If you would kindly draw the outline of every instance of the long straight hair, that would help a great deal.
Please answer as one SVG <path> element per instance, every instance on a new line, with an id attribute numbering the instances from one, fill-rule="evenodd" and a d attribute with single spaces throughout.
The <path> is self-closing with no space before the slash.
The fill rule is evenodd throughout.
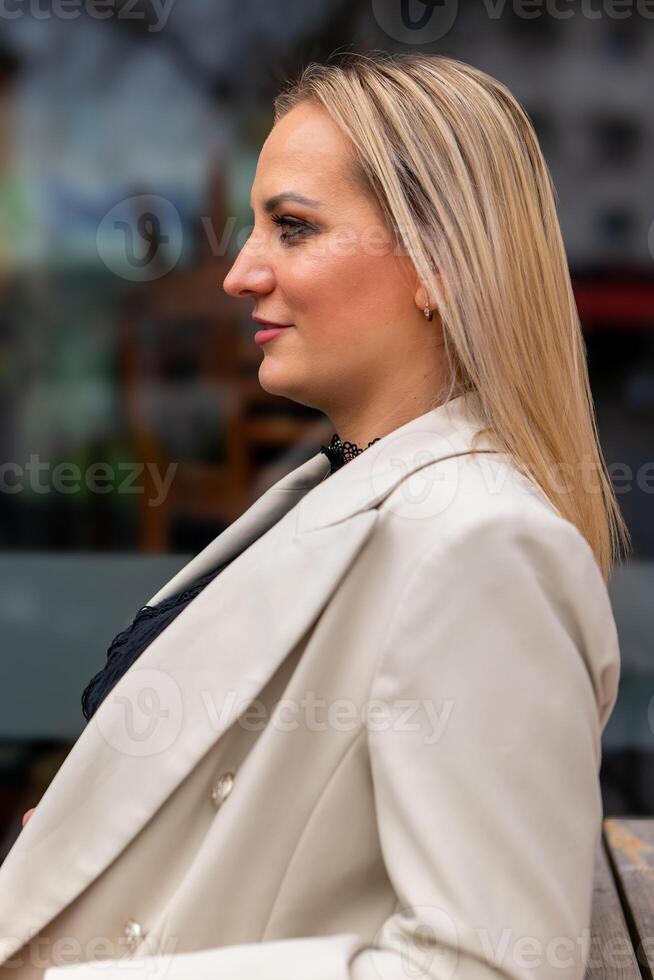
<path id="1" fill-rule="evenodd" d="M 553 504 L 586 538 L 607 581 L 614 561 L 632 546 L 601 452 L 587 368 L 586 352 L 556 209 L 554 187 L 529 116 L 502 83 L 471 65 L 443 55 L 346 52 L 338 62 L 311 63 L 274 98 L 274 123 L 300 102 L 310 101 L 326 110 L 349 139 L 352 147 L 352 176 L 378 206 L 398 247 L 410 257 L 432 301 L 436 301 L 443 331 L 446 385 L 435 395 L 435 404 L 474 389 L 485 429 Z"/>

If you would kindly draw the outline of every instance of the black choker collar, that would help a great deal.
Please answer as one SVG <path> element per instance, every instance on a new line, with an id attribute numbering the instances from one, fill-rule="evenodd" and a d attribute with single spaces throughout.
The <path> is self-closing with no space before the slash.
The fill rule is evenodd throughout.
<path id="1" fill-rule="evenodd" d="M 330 462 L 332 472 L 338 469 L 350 460 L 378 441 L 380 437 L 375 438 L 365 447 L 360 447 L 353 443 L 347 441 L 343 443 L 340 439 L 336 432 L 332 436 L 329 446 L 321 445 L 320 450 L 326 454 Z"/>

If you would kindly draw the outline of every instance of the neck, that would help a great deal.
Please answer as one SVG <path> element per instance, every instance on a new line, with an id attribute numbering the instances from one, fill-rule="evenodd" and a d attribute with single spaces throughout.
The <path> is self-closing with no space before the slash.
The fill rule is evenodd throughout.
<path id="1" fill-rule="evenodd" d="M 380 404 L 342 407 L 326 413 L 339 437 L 343 443 L 350 442 L 363 449 L 373 440 L 384 436 L 417 417 L 436 407 L 437 403 L 433 398 L 429 400 L 409 394 L 395 400 L 389 398 L 387 405 Z"/>

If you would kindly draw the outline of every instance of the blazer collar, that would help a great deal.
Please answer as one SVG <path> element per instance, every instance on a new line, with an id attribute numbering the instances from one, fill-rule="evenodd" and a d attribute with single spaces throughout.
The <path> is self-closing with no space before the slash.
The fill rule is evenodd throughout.
<path id="1" fill-rule="evenodd" d="M 330 463 L 322 451 L 278 481 L 149 601 L 156 602 L 212 567 L 235 558 L 147 648 L 102 703 L 77 740 L 0 867 L 0 966 L 43 928 L 116 859 L 192 769 L 264 687 L 283 660 L 308 633 L 371 534 L 379 517 L 378 504 L 412 473 L 443 458 L 468 452 L 479 423 L 461 396 L 395 429 L 327 478 Z M 157 708 L 156 721 L 140 709 L 154 700 Z M 485 439 L 479 442 L 482 451 L 495 451 Z"/>
<path id="2" fill-rule="evenodd" d="M 384 436 L 304 495 L 298 508 L 297 531 L 305 532 L 332 525 L 360 512 L 377 506 L 401 483 L 411 474 L 442 459 L 471 452 L 474 435 L 481 432 L 475 447 L 484 452 L 498 452 L 499 448 L 487 432 L 483 432 L 478 397 L 473 391 L 454 398 L 412 419 Z"/>

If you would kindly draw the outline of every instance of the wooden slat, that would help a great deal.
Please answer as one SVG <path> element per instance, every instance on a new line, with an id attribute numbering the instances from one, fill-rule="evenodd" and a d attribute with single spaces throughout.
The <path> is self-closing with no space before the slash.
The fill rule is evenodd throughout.
<path id="1" fill-rule="evenodd" d="M 641 973 L 645 980 L 651 980 L 654 976 L 654 821 L 649 818 L 608 818 L 603 821 L 603 834 L 612 871 Z"/>
<path id="2" fill-rule="evenodd" d="M 605 849 L 603 839 L 597 850 L 595 863 L 591 928 L 591 941 L 586 976 L 586 980 L 640 980 L 641 976 L 625 917 L 622 911 L 619 896 Z"/>

